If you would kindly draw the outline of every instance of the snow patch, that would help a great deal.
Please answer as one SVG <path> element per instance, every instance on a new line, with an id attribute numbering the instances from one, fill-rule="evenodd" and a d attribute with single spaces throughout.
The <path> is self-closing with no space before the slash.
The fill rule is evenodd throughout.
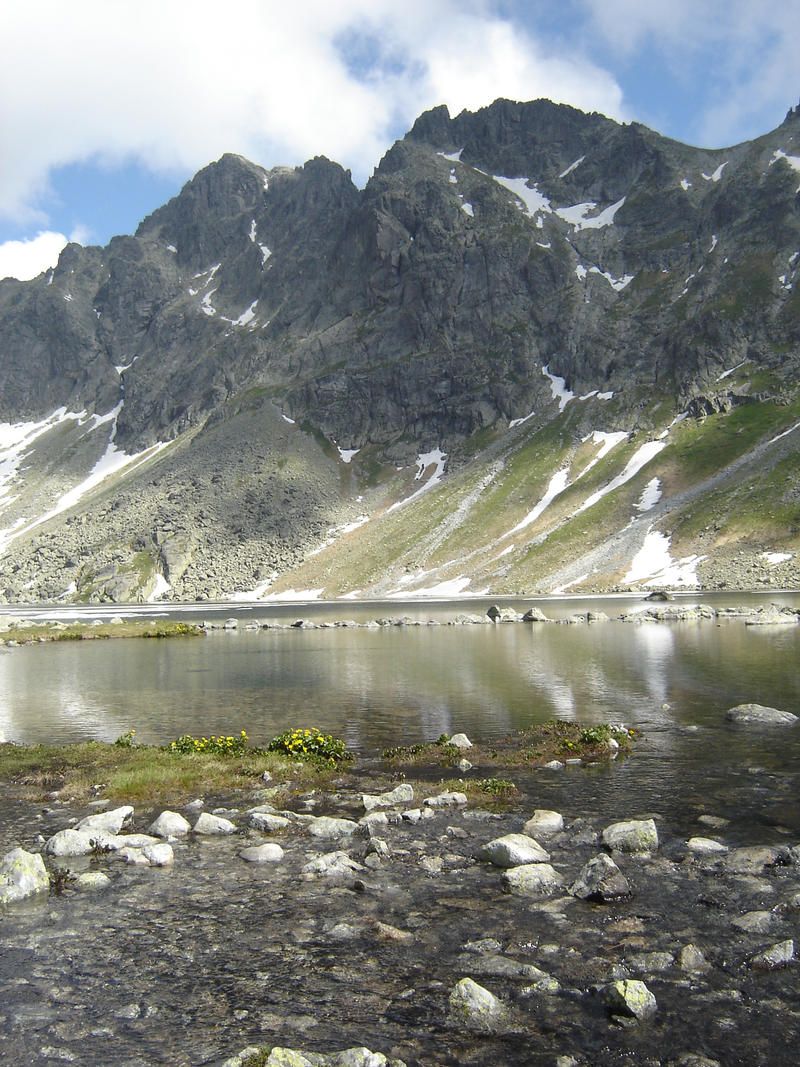
<path id="1" fill-rule="evenodd" d="M 613 223 L 616 214 L 625 202 L 625 196 L 618 201 L 606 208 L 597 215 L 589 215 L 592 211 L 596 210 L 597 205 L 593 202 L 585 202 L 569 207 L 555 209 L 555 214 L 571 225 L 577 230 L 603 228 Z"/>
<path id="2" fill-rule="evenodd" d="M 521 418 L 514 419 L 509 422 L 509 429 L 512 429 L 518 426 L 523 424 L 533 417 L 536 411 L 532 411 L 525 416 Z"/>
<path id="3" fill-rule="evenodd" d="M 638 502 L 634 507 L 640 512 L 644 512 L 650 510 L 662 498 L 661 484 L 658 477 L 654 477 L 646 485 Z"/>
<path id="4" fill-rule="evenodd" d="M 709 254 L 714 251 L 718 243 L 718 238 L 715 233 L 712 237 L 711 244 L 709 250 L 708 249 Z"/>
<path id="5" fill-rule="evenodd" d="M 449 182 L 452 184 L 456 184 L 458 180 L 454 167 L 449 174 Z"/>
<path id="6" fill-rule="evenodd" d="M 439 152 L 436 154 L 447 160 L 453 162 L 460 162 L 461 155 L 463 151 L 463 148 L 453 153 L 448 154 L 443 152 Z"/>
<path id="7" fill-rule="evenodd" d="M 162 574 L 158 573 L 156 576 L 156 585 L 152 593 L 147 598 L 147 603 L 152 603 L 160 599 L 171 589 L 171 585 Z"/>
<path id="8" fill-rule="evenodd" d="M 614 491 L 629 481 L 667 445 L 662 441 L 650 441 L 641 446 L 630 460 L 622 472 L 604 487 L 592 494 L 577 510 L 574 514 L 578 514 L 592 506 L 609 493 Z"/>
<path id="9" fill-rule="evenodd" d="M 173 244 L 172 246 L 171 244 L 166 246 L 168 251 L 174 254 L 177 254 L 177 249 Z"/>
<path id="10" fill-rule="evenodd" d="M 474 217 L 474 210 L 471 203 L 467 202 L 462 202 L 461 205 L 462 210 L 470 217 Z"/>
<path id="11" fill-rule="evenodd" d="M 585 280 L 588 274 L 587 268 L 580 264 L 575 266 L 575 273 L 578 279 L 581 281 Z"/>
<path id="12" fill-rule="evenodd" d="M 201 303 L 201 311 L 208 316 L 216 316 L 216 309 L 211 304 L 211 298 L 216 291 L 216 288 L 211 290 L 203 296 Z"/>
<path id="13" fill-rule="evenodd" d="M 551 388 L 553 399 L 558 400 L 559 404 L 559 413 L 562 413 L 568 402 L 574 398 L 574 393 L 567 389 L 565 379 L 556 375 L 550 373 L 547 365 L 542 367 L 542 374 L 550 380 Z"/>
<path id="14" fill-rule="evenodd" d="M 430 476 L 420 488 L 404 499 L 396 502 L 386 510 L 390 512 L 409 503 L 431 489 L 440 482 L 444 472 L 447 455 L 438 448 L 428 453 L 420 454 L 417 459 L 417 470 L 414 481 L 419 481 L 430 467 L 434 465 L 434 469 Z"/>
<path id="15" fill-rule="evenodd" d="M 317 600 L 323 595 L 324 588 L 300 590 L 289 589 L 283 592 L 264 595 L 259 598 L 269 602 L 286 601 L 294 601 L 301 602 Z M 228 599 L 235 600 L 244 599 L 247 594 L 234 594 Z"/>
<path id="16" fill-rule="evenodd" d="M 685 178 L 681 180 L 680 184 L 683 190 L 686 191 L 691 187 L 692 183 Z"/>
<path id="17" fill-rule="evenodd" d="M 567 176 L 579 166 L 585 159 L 585 155 L 583 155 L 577 159 L 569 166 L 565 170 L 559 174 L 559 178 L 563 179 Z"/>
<path id="18" fill-rule="evenodd" d="M 800 156 L 792 156 L 788 155 L 783 151 L 779 149 L 775 151 L 769 165 L 772 166 L 779 159 L 784 159 L 790 167 L 796 171 L 800 172 Z M 796 192 L 800 194 L 800 188 L 799 186 Z"/>
<path id="19" fill-rule="evenodd" d="M 767 552 L 763 552 L 759 555 L 767 561 L 770 566 L 774 566 L 790 560 L 793 558 L 793 553 Z"/>
<path id="20" fill-rule="evenodd" d="M 614 432 L 593 431 L 593 433 L 583 438 L 584 443 L 591 438 L 595 444 L 599 444 L 601 446 L 598 452 L 578 477 L 582 477 L 595 465 L 615 447 L 624 441 L 628 439 L 628 433 L 624 431 Z"/>
<path id="21" fill-rule="evenodd" d="M 255 317 L 255 309 L 259 300 L 255 299 L 251 304 L 236 320 L 231 320 L 233 325 L 238 326 L 244 326 L 253 321 Z"/>
<path id="22" fill-rule="evenodd" d="M 626 584 L 642 583 L 648 586 L 695 586 L 699 584 L 696 571 L 697 564 L 707 557 L 694 555 L 675 561 L 670 554 L 670 537 L 651 529 L 647 532 L 643 546 L 632 560 L 630 569 L 623 579 Z"/>
<path id="23" fill-rule="evenodd" d="M 744 359 L 731 368 L 730 368 L 719 375 L 716 380 L 718 382 L 723 380 L 732 374 L 738 369 L 748 362 L 748 360 Z"/>
<path id="24" fill-rule="evenodd" d="M 361 449 L 343 449 L 337 445 L 340 458 L 344 464 L 349 464 L 355 456 Z"/>
<path id="25" fill-rule="evenodd" d="M 460 576 L 456 578 L 445 581 L 432 586 L 413 590 L 403 590 L 388 594 L 388 599 L 439 598 L 449 598 L 463 595 L 471 583 L 471 578 Z"/>
<path id="26" fill-rule="evenodd" d="M 266 264 L 267 260 L 271 257 L 272 253 L 270 249 L 265 245 L 259 243 L 259 247 L 262 257 L 262 267 Z"/>
<path id="27" fill-rule="evenodd" d="M 255 219 L 252 219 L 250 228 L 249 233 L 249 238 L 252 243 L 256 243 L 257 233 L 257 228 Z"/>
<path id="28" fill-rule="evenodd" d="M 562 585 L 551 590 L 550 595 L 561 595 L 565 594 L 567 590 L 574 586 L 583 582 L 590 576 L 588 572 Z"/>
<path id="29" fill-rule="evenodd" d="M 727 161 L 720 164 L 712 174 L 702 173 L 702 177 L 707 181 L 711 181 L 715 183 L 719 182 L 721 179 L 723 170 L 727 165 Z"/>
<path id="30" fill-rule="evenodd" d="M 551 212 L 552 208 L 549 199 L 539 192 L 538 188 L 535 184 L 531 188 L 527 183 L 528 179 L 522 178 L 510 178 L 503 176 L 493 175 L 493 180 L 513 193 L 524 206 L 522 211 L 531 217 L 540 212 Z"/>
<path id="31" fill-rule="evenodd" d="M 768 442 L 768 444 L 772 444 L 792 433 L 800 427 L 800 421 L 788 429 L 779 434 Z"/>
<path id="32" fill-rule="evenodd" d="M 534 522 L 546 509 L 549 505 L 568 485 L 569 468 L 563 468 L 554 474 L 543 497 L 537 504 L 506 536 L 512 536 Z"/>

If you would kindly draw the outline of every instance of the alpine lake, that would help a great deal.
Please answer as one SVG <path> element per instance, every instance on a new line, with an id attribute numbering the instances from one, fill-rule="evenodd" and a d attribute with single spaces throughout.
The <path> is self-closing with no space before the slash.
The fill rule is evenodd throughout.
<path id="1" fill-rule="evenodd" d="M 800 1023 L 797 962 L 765 969 L 752 964 L 760 951 L 800 935 L 800 818 L 800 726 L 744 728 L 725 721 L 726 709 L 749 702 L 800 714 L 800 624 L 748 625 L 746 615 L 682 621 L 622 620 L 655 606 L 633 595 L 602 598 L 486 598 L 452 601 L 148 605 L 126 608 L 3 608 L 0 615 L 66 621 L 133 616 L 208 624 L 204 638 L 36 643 L 0 649 L 0 738 L 23 744 L 114 740 L 132 729 L 141 744 L 164 745 L 181 735 L 246 734 L 258 746 L 287 729 L 310 726 L 344 739 L 363 769 L 357 785 L 328 797 L 298 797 L 297 812 L 360 818 L 359 791 L 371 793 L 370 767 L 388 787 L 404 778 L 379 769 L 383 750 L 461 733 L 484 744 L 546 720 L 624 724 L 638 733 L 631 758 L 509 772 L 521 795 L 508 809 L 429 808 L 422 819 L 391 813 L 380 862 L 366 863 L 370 835 L 329 844 L 286 833 L 284 862 L 256 867 L 239 860 L 246 808 L 260 802 L 215 798 L 216 808 L 239 826 L 237 838 L 186 836 L 169 868 L 141 868 L 101 855 L 75 861 L 75 869 L 106 870 L 113 882 L 103 893 L 69 892 L 0 910 L 0 1063 L 221 1064 L 243 1046 L 271 1044 L 319 1052 L 361 1045 L 411 1064 L 586 1064 L 787 1065 L 796 1063 Z M 561 892 L 530 899 L 505 890 L 500 871 L 475 858 L 482 844 L 522 826 L 540 808 L 563 814 L 565 830 L 542 843 L 564 880 Z M 584 864 L 603 849 L 599 834 L 615 821 L 654 819 L 660 848 L 647 856 L 613 854 L 632 891 L 609 903 L 586 902 L 566 893 Z M 91 810 L 62 799 L 20 806 L 0 799 L 0 856 L 17 845 L 39 852 L 45 839 Z M 643 979 L 659 1005 L 647 1020 L 610 1016 L 601 994 L 610 981 Z M 493 1022 L 454 1017 L 448 994 L 465 974 L 492 991 L 506 1007 Z M 677 594 L 676 606 L 800 608 L 800 593 Z M 464 624 L 459 615 L 485 616 L 490 603 L 522 611 L 536 603 L 549 622 Z M 345 849 L 356 865 L 346 878 L 311 877 L 304 869 L 311 857 Z M 724 855 L 695 855 L 686 843 L 702 835 L 724 845 Z M 158 810 L 136 811 L 134 829 L 145 831 Z M 773 858 L 747 865 L 746 848 Z M 550 986 L 531 979 L 537 968 L 547 973 Z M 606 613 L 608 621 L 587 621 L 587 613 Z"/>

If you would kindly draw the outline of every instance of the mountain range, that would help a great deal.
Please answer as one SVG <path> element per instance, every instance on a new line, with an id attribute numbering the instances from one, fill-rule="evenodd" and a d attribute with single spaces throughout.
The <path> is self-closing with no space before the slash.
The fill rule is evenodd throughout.
<path id="1" fill-rule="evenodd" d="M 187 600 L 286 596 L 369 597 L 637 589 L 798 587 L 800 536 L 800 108 L 792 109 L 777 129 L 745 144 L 715 151 L 685 146 L 646 128 L 551 103 L 498 101 L 476 112 L 428 111 L 389 149 L 362 190 L 339 164 L 318 156 L 301 167 L 266 169 L 232 154 L 204 168 L 130 236 L 115 236 L 105 248 L 67 245 L 55 268 L 30 281 L 0 281 L 0 596 L 9 602 Z"/>

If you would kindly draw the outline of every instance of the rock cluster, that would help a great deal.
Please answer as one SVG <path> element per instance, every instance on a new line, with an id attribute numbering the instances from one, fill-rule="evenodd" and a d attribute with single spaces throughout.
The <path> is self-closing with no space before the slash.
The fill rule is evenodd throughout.
<path id="1" fill-rule="evenodd" d="M 0 862 L 0 890 L 6 931 L 37 929 L 36 910 L 16 913 L 16 900 L 47 901 L 47 859 L 64 892 L 49 905 L 117 931 L 131 957 L 126 989 L 105 986 L 109 1025 L 123 1048 L 152 1030 L 173 1041 L 154 1015 L 145 1027 L 139 982 L 149 922 L 160 932 L 160 954 L 173 982 L 196 981 L 198 970 L 215 974 L 225 958 L 243 975 L 259 971 L 257 981 L 299 1030 L 268 1014 L 272 1065 L 372 1067 L 426 1059 L 426 1049 L 447 1047 L 454 1058 L 481 1047 L 484 1062 L 504 1062 L 517 1039 L 580 1064 L 588 1033 L 621 1050 L 631 1029 L 653 1024 L 670 1035 L 673 1065 L 702 1052 L 668 1022 L 676 1017 L 706 1029 L 703 1048 L 720 1048 L 719 1061 L 727 1063 L 734 1032 L 754 1062 L 764 1057 L 762 1028 L 744 1012 L 769 979 L 771 1009 L 792 1029 L 791 992 L 800 901 L 800 845 L 750 844 L 700 837 L 676 839 L 657 816 L 589 820 L 524 804 L 502 815 L 471 807 L 459 791 L 428 792 L 405 782 L 367 791 L 312 794 L 292 808 L 276 809 L 265 794 L 252 807 L 206 809 L 200 799 L 180 810 L 140 816 L 128 805 L 79 817 L 40 840 L 41 854 L 15 848 Z M 349 1020 L 331 1006 L 314 1026 L 315 1050 L 357 1043 L 343 1052 L 309 1051 L 297 996 L 324 996 L 329 972 L 334 1005 L 344 992 L 378 1010 L 383 1052 L 370 1052 L 358 1038 L 376 1046 L 374 1028 L 358 1032 L 369 1011 Z M 191 912 L 200 908 L 214 934 L 209 952 L 183 959 L 181 925 L 194 929 Z M 58 1058 L 90 1063 L 69 1030 L 52 1024 L 35 1048 L 61 1049 Z M 70 925 L 70 958 L 82 973 L 87 997 L 107 978 L 103 962 L 79 961 L 92 947 L 75 948 L 76 927 Z M 199 1015 L 182 1039 L 209 1061 L 223 1063 L 225 1049 L 211 1055 Z M 229 1049 L 236 1045 L 237 1014 L 249 1021 L 251 1009 L 231 1009 L 224 1027 Z M 224 1062 L 244 1065 L 254 1050 L 252 1026 L 241 1027 L 249 1046 Z M 22 1061 L 34 1046 L 12 1028 L 12 1048 Z M 56 930 L 47 974 L 65 968 Z M 728 1029 L 705 1018 L 714 1003 L 724 1003 Z M 45 821 L 64 820 L 69 808 L 56 806 L 45 813 Z M 142 1019 L 127 1037 L 113 1019 Z M 133 907 L 149 916 L 127 935 Z M 371 983 L 384 992 L 369 1002 Z M 68 967 L 54 985 L 71 982 Z M 11 1018 L 0 1007 L 0 1029 Z"/>

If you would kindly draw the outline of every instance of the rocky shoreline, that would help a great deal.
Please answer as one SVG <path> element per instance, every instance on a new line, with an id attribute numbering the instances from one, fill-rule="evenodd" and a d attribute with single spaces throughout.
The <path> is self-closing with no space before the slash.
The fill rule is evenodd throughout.
<path id="1" fill-rule="evenodd" d="M 694 832 L 677 831 L 659 812 L 584 810 L 571 805 L 567 769 L 560 811 L 538 802 L 556 771 L 544 769 L 516 779 L 522 799 L 502 813 L 468 803 L 464 794 L 425 778 L 404 782 L 365 767 L 361 777 L 295 798 L 290 808 L 273 806 L 274 786 L 234 798 L 196 798 L 174 812 L 110 808 L 101 800 L 79 807 L 67 795 L 51 794 L 39 810 L 5 795 L 0 802 L 1 885 L 23 884 L 13 873 L 24 862 L 40 891 L 0 911 L 4 950 L 0 965 L 0 1029 L 10 1061 L 32 1063 L 337 1065 L 344 1067 L 475 1064 L 638 1065 L 791 1064 L 800 1017 L 797 1007 L 795 944 L 800 928 L 800 844 L 792 838 L 762 839 L 711 811 L 698 812 Z M 744 728 L 755 728 L 752 713 L 739 709 Z"/>

